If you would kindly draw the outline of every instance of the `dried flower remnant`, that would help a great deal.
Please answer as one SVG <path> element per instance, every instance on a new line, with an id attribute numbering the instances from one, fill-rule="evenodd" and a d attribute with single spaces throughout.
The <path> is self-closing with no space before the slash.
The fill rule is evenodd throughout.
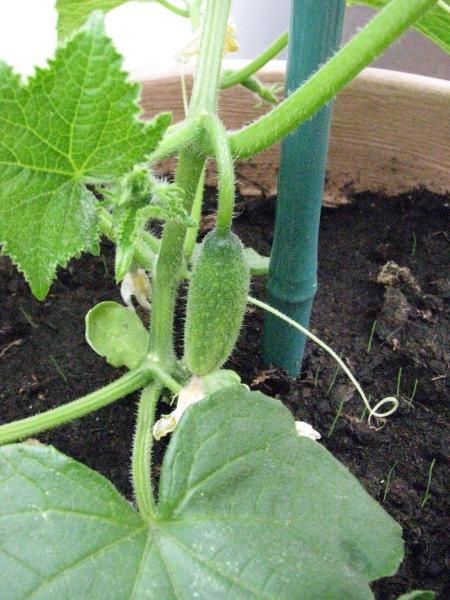
<path id="1" fill-rule="evenodd" d="M 128 308 L 135 311 L 131 298 L 134 296 L 138 304 L 143 308 L 150 311 L 151 307 L 150 301 L 152 292 L 149 278 L 145 270 L 140 268 L 135 271 L 128 272 L 122 281 L 120 291 L 122 299 Z"/>
<path id="2" fill-rule="evenodd" d="M 185 411 L 189 406 L 198 402 L 201 400 L 207 395 L 204 388 L 201 378 L 193 376 L 190 380 L 187 385 L 183 388 L 178 395 L 177 405 L 174 411 L 167 415 L 165 415 L 155 423 L 153 430 L 153 435 L 156 440 L 159 440 L 163 437 L 174 431 L 182 416 Z"/>
<path id="3" fill-rule="evenodd" d="M 314 429 L 311 425 L 305 422 L 301 421 L 295 421 L 296 430 L 299 436 L 306 437 L 314 441 L 321 439 L 321 434 Z"/>

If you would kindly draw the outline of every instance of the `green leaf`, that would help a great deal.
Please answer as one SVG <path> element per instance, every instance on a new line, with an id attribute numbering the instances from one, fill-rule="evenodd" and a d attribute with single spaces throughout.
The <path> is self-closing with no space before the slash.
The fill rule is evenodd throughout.
<path id="1" fill-rule="evenodd" d="M 105 12 L 109 11 L 118 6 L 123 4 L 128 0 L 57 0 L 56 7 L 58 14 L 58 24 L 57 24 L 58 38 L 61 40 L 83 25 L 86 20 L 93 11 L 98 10 Z"/>
<path id="2" fill-rule="evenodd" d="M 206 576 L 214 570 L 217 595 L 210 593 L 209 597 L 226 597 L 226 590 L 233 580 L 237 597 L 324 599 L 372 597 L 367 581 L 395 572 L 402 557 L 401 531 L 399 526 L 372 500 L 348 471 L 319 444 L 297 436 L 291 415 L 280 403 L 259 393 L 246 391 L 241 385 L 212 395 L 191 407 L 176 430 L 164 460 L 160 486 L 160 510 L 165 519 L 175 521 L 170 530 L 177 537 L 168 547 L 177 548 L 178 560 L 189 562 Z"/>
<path id="3" fill-rule="evenodd" d="M 23 600 L 29 598 L 35 600 L 60 600 L 64 598 L 107 599 L 123 600 L 130 597 L 139 562 L 143 554 L 148 531 L 138 514 L 119 494 L 112 485 L 95 472 L 46 446 L 11 445 L 0 448 L 0 590 L 7 594 L 8 600 Z"/>
<path id="4" fill-rule="evenodd" d="M 202 377 L 202 386 L 206 396 L 225 388 L 241 384 L 241 378 L 235 371 L 228 369 L 221 369 Z"/>
<path id="5" fill-rule="evenodd" d="M 115 367 L 127 366 L 130 370 L 136 368 L 142 361 L 147 353 L 148 339 L 148 334 L 142 322 L 135 312 L 113 301 L 106 301 L 98 304 L 89 311 L 85 317 L 86 329 L 86 340 L 95 352 L 101 356 L 105 357 L 108 363 Z"/>
<path id="6" fill-rule="evenodd" d="M 173 436 L 162 467 L 158 519 L 147 525 L 100 475 L 47 447 L 13 445 L 0 448 L 0 589 L 8 591 L 8 600 L 57 600 L 71 598 L 121 600 L 125 598 L 172 599 L 212 598 L 221 599 L 301 598 L 305 600 L 360 600 L 373 597 L 367 581 L 394 573 L 402 557 L 401 529 L 351 476 L 320 444 L 297 436 L 292 418 L 279 402 L 236 386 L 210 396 L 187 409 Z"/>
<path id="7" fill-rule="evenodd" d="M 403 594 L 396 599 L 398 600 L 434 600 L 435 596 L 434 592 L 426 590 L 417 590 L 404 594 Z"/>
<path id="8" fill-rule="evenodd" d="M 252 248 L 249 247 L 244 249 L 244 253 L 245 259 L 250 269 L 250 272 L 255 275 L 264 275 L 268 273 L 270 258 L 261 255 Z"/>
<path id="9" fill-rule="evenodd" d="M 74 36 L 66 46 L 59 49 L 47 68 L 38 70 L 25 86 L 8 66 L 0 64 L 0 243 L 26 277 L 36 297 L 42 299 L 47 294 L 58 265 L 65 265 L 70 258 L 97 246 L 98 240 L 94 195 L 85 187 L 85 183 L 111 181 L 127 172 L 136 162 L 143 161 L 158 143 L 170 120 L 169 115 L 162 115 L 148 124 L 137 119 L 139 87 L 128 82 L 125 73 L 121 71 L 121 59 L 104 33 L 102 19 L 95 14 L 84 30 Z"/>
<path id="10" fill-rule="evenodd" d="M 414 27 L 423 34 L 443 49 L 445 52 L 450 53 L 450 5 L 447 0 L 443 0 L 432 8 L 422 17 L 415 23 Z M 389 0 L 347 0 L 347 5 L 355 5 L 353 4 L 365 5 L 377 9 L 381 9 L 391 1 Z"/>

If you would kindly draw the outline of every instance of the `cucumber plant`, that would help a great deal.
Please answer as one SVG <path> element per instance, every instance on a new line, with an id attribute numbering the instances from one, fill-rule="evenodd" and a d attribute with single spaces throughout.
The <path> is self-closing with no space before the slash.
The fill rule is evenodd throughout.
<path id="1" fill-rule="evenodd" d="M 231 0 L 158 0 L 163 6 L 190 20 L 199 44 L 195 80 L 185 120 L 172 125 L 170 114 L 160 114 L 148 123 L 139 118 L 139 86 L 128 81 L 119 55 L 104 32 L 102 12 L 121 4 L 123 0 L 57 0 L 59 44 L 54 58 L 24 83 L 5 63 L 0 65 L 0 244 L 24 275 L 37 299 L 44 299 L 59 268 L 81 252 L 97 252 L 101 235 L 111 238 L 116 248 L 115 275 L 127 306 L 108 301 L 93 307 L 86 316 L 86 338 L 91 347 L 115 367 L 127 367 L 127 373 L 101 389 L 59 407 L 0 426 L 0 596 L 10 599 L 123 598 L 371 598 L 370 581 L 394 573 L 402 558 L 401 528 L 320 444 L 296 433 L 309 428 L 296 425 L 288 411 L 276 400 L 247 389 L 235 372 L 221 369 L 235 346 L 247 302 L 271 310 L 264 303 L 248 296 L 250 272 L 264 270 L 265 260 L 245 248 L 231 230 L 234 205 L 234 159 L 254 154 L 282 138 L 317 111 L 411 24 L 448 47 L 448 5 L 438 0 L 392 0 L 375 18 L 301 87 L 258 120 L 237 131 L 227 132 L 216 114 L 219 88 L 241 83 L 273 102 L 277 99 L 254 78 L 259 68 L 286 44 L 285 35 L 241 72 L 221 73 L 224 48 L 233 48 L 233 28 L 228 25 Z M 28 437 L 78 418 L 140 389 L 141 393 L 130 460 L 135 504 L 130 505 L 104 477 L 50 447 L 19 443 Z M 205 163 L 213 157 L 218 165 L 217 227 L 195 251 L 202 201 Z M 184 357 L 176 354 L 174 343 L 174 311 L 181 281 L 190 279 L 186 312 Z M 172 432 L 156 493 L 152 486 L 151 463 L 153 441 Z M 173 182 L 162 181 L 154 172 L 154 163 L 171 155 L 179 156 Z M 167 390 L 178 398 L 176 408 L 155 423 L 156 404 Z M 133 299 L 151 313 L 149 329 L 131 308 Z M 160 239 L 147 230 L 152 218 L 164 222 Z M 368 408 L 369 416 L 379 415 L 379 405 Z"/>

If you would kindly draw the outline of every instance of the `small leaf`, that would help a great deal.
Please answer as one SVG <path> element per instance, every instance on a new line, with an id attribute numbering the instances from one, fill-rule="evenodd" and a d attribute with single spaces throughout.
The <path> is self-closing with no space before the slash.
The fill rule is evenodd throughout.
<path id="1" fill-rule="evenodd" d="M 439 4 L 433 7 L 424 14 L 414 25 L 415 28 L 443 49 L 445 52 L 450 53 L 450 4 L 447 3 L 447 9 Z M 377 9 L 381 9 L 388 4 L 391 0 L 347 0 L 347 4 L 351 5 L 355 4 L 364 5 Z M 444 4 L 448 1 L 444 0 Z"/>
<path id="2" fill-rule="evenodd" d="M 56 7 L 58 14 L 58 25 L 57 23 L 58 38 L 61 40 L 83 25 L 86 20 L 93 11 L 98 10 L 106 12 L 127 2 L 127 0 L 57 0 Z"/>
<path id="3" fill-rule="evenodd" d="M 228 387 L 237 385 L 241 383 L 241 378 L 235 371 L 227 369 L 221 369 L 202 377 L 202 386 L 206 396 Z"/>
<path id="4" fill-rule="evenodd" d="M 148 342 L 148 334 L 143 324 L 135 312 L 113 301 L 106 301 L 98 304 L 86 314 L 86 340 L 96 353 L 106 358 L 107 362 L 115 367 L 127 366 L 130 370 L 136 368 L 146 356 Z"/>
<path id="5" fill-rule="evenodd" d="M 128 82 L 126 74 L 121 70 L 121 58 L 104 32 L 102 18 L 97 14 L 92 17 L 84 29 L 72 37 L 66 46 L 58 49 L 55 57 L 45 69 L 40 69 L 24 86 L 8 66 L 0 65 L 0 243 L 24 274 L 38 300 L 45 297 L 59 265 L 64 266 L 71 257 L 96 248 L 98 241 L 96 199 L 84 184 L 95 182 L 110 182 L 123 175 L 137 162 L 142 162 L 157 145 L 171 119 L 165 113 L 147 124 L 137 119 L 139 87 Z"/>
<path id="6" fill-rule="evenodd" d="M 8 590 L 8 600 L 56 600 L 70 598 L 122 600 L 128 598 L 152 600 L 206 598 L 217 600 L 242 599 L 362 600 L 373 598 L 368 581 L 394 573 L 402 557 L 401 529 L 344 468 L 320 444 L 297 436 L 291 415 L 279 402 L 236 386 L 214 394 L 189 407 L 172 438 L 161 471 L 159 517 L 147 525 L 104 478 L 46 446 L 9 445 L 0 449 L 0 590 Z"/>
<path id="7" fill-rule="evenodd" d="M 244 249 L 244 253 L 245 259 L 249 267 L 252 274 L 257 275 L 264 275 L 268 273 L 270 258 L 261 255 L 252 248 L 249 247 Z"/>
<path id="8" fill-rule="evenodd" d="M 154 179 L 152 192 L 153 196 L 152 203 L 159 207 L 161 212 L 158 218 L 162 220 L 176 222 L 180 223 L 187 227 L 193 227 L 195 223 L 192 218 L 187 212 L 184 206 L 184 201 L 185 193 L 183 189 L 175 184 Z"/>

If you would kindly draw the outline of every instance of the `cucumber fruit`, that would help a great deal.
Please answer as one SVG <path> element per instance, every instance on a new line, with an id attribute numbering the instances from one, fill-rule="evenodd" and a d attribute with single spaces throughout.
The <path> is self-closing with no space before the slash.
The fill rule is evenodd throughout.
<path id="1" fill-rule="evenodd" d="M 192 274 L 188 294 L 184 340 L 185 360 L 189 369 L 194 375 L 203 376 L 220 368 L 230 355 L 235 345 L 242 323 L 245 311 L 250 281 L 249 269 L 245 260 L 242 243 L 236 235 L 231 232 L 221 233 L 215 229 L 204 238 L 200 253 Z"/>

